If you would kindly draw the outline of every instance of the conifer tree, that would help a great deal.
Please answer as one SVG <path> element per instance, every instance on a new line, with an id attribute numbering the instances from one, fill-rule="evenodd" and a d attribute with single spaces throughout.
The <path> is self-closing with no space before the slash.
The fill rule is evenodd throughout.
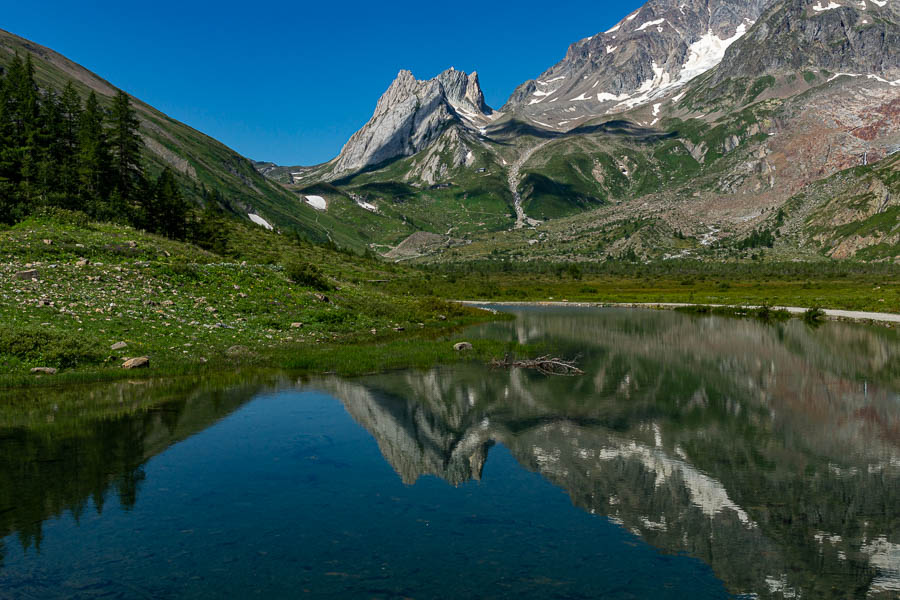
<path id="1" fill-rule="evenodd" d="M 153 206 L 155 231 L 173 239 L 184 239 L 186 235 L 187 217 L 188 210 L 177 181 L 171 170 L 167 166 L 156 181 Z"/>
<path id="2" fill-rule="evenodd" d="M 60 136 L 62 125 L 62 119 L 60 102 L 58 97 L 54 91 L 50 90 L 43 97 L 39 105 L 39 116 L 36 140 L 36 154 L 39 158 L 37 170 L 36 191 L 41 201 L 46 204 L 62 205 L 64 200 L 58 188 L 59 169 L 65 158 L 64 149 L 60 142 Z"/>
<path id="3" fill-rule="evenodd" d="M 141 161 L 141 151 L 143 147 L 143 141 L 139 134 L 140 122 L 132 106 L 128 95 L 119 90 L 113 101 L 110 117 L 112 127 L 110 131 L 110 143 L 113 159 L 113 171 L 114 185 L 118 189 L 123 200 L 133 208 L 137 199 L 137 192 L 142 186 L 144 176 Z"/>
<path id="4" fill-rule="evenodd" d="M 57 142 L 59 146 L 61 157 L 58 172 L 58 188 L 66 198 L 66 208 L 80 210 L 84 208 L 77 200 L 78 176 L 79 134 L 82 110 L 82 101 L 70 80 L 60 96 L 60 125 L 57 134 Z"/>
<path id="5" fill-rule="evenodd" d="M 104 212 L 103 207 L 109 190 L 108 181 L 111 171 L 109 150 L 104 125 L 104 116 L 95 93 L 91 92 L 79 119 L 77 164 L 78 178 L 78 189 L 81 205 L 91 216 L 98 217 L 100 212 Z"/>
<path id="6" fill-rule="evenodd" d="M 17 218 L 17 204 L 14 192 L 14 164 L 10 150 L 12 144 L 11 139 L 10 122 L 8 108 L 7 78 L 6 72 L 0 69 L 0 223 L 13 223 Z"/>

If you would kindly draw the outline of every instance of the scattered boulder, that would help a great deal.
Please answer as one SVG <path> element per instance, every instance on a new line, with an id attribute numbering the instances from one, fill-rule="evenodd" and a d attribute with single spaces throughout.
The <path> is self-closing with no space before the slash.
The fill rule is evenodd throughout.
<path id="1" fill-rule="evenodd" d="M 447 321 L 447 316 L 442 314 L 437 317 L 439 321 Z"/>
<path id="2" fill-rule="evenodd" d="M 454 350 L 458 352 L 467 351 L 473 350 L 473 345 L 468 342 L 461 342 L 454 345 Z"/>
<path id="3" fill-rule="evenodd" d="M 37 281 L 41 279 L 37 270 L 31 270 L 19 272 L 15 274 L 15 278 L 21 280 L 30 280 Z"/>
<path id="4" fill-rule="evenodd" d="M 291 324 L 291 328 L 293 328 L 298 329 L 303 327 L 303 323 L 296 322 L 298 323 L 293 323 Z"/>
<path id="5" fill-rule="evenodd" d="M 122 368 L 128 370 L 144 368 L 149 368 L 150 362 L 149 357 L 140 357 L 134 358 L 128 360 L 123 363 Z"/>
<path id="6" fill-rule="evenodd" d="M 314 294 L 317 300 L 324 303 L 330 303 L 330 299 L 326 296 L 324 294 L 316 293 Z"/>
<path id="7" fill-rule="evenodd" d="M 119 342 L 112 345 L 111 348 L 112 351 L 116 351 L 121 350 L 127 348 L 128 344 L 125 342 Z"/>
<path id="8" fill-rule="evenodd" d="M 82 258 L 76 262 L 76 266 L 80 267 L 84 267 L 88 265 L 90 260 Z"/>
<path id="9" fill-rule="evenodd" d="M 231 347 L 226 350 L 226 354 L 231 357 L 233 357 L 247 354 L 250 352 L 248 348 L 240 345 L 236 345 Z"/>
<path id="10" fill-rule="evenodd" d="M 37 367 L 31 369 L 31 374 L 42 375 L 56 375 L 58 371 L 54 368 L 46 367 Z"/>

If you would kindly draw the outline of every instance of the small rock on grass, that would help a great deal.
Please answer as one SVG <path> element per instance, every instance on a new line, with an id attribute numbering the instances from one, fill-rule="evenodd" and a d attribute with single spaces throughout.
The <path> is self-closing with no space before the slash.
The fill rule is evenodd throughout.
<path id="1" fill-rule="evenodd" d="M 143 368 L 148 368 L 150 363 L 149 357 L 140 357 L 134 358 L 128 360 L 123 363 L 122 368 L 127 370 Z"/>
<path id="2" fill-rule="evenodd" d="M 42 375 L 56 375 L 58 371 L 54 368 L 46 367 L 37 367 L 31 369 L 31 374 Z"/>
<path id="3" fill-rule="evenodd" d="M 127 348 L 128 344 L 125 342 L 119 342 L 112 345 L 111 348 L 112 351 L 116 351 L 121 350 Z"/>
<path id="4" fill-rule="evenodd" d="M 21 280 L 39 280 L 40 278 L 39 274 L 37 270 L 29 270 L 25 271 L 19 272 L 15 274 L 15 278 Z"/>
<path id="5" fill-rule="evenodd" d="M 454 350 L 458 352 L 464 351 L 468 351 L 473 350 L 473 345 L 468 342 L 461 342 L 454 345 Z"/>

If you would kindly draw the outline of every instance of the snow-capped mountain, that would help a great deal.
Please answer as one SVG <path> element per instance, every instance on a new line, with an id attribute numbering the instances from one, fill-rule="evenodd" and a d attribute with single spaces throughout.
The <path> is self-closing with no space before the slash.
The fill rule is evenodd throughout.
<path id="1" fill-rule="evenodd" d="M 684 85 L 717 65 L 729 47 L 749 30 L 772 0 L 651 0 L 609 30 L 572 44 L 564 59 L 543 73 L 539 78 L 525 82 L 515 90 L 503 110 L 514 111 L 539 124 L 563 128 L 582 117 L 622 112 L 652 101 Z"/>

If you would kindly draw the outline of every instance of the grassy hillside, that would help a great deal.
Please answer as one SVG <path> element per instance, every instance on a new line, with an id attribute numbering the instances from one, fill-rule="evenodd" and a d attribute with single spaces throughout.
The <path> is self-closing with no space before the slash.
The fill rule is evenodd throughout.
<path id="1" fill-rule="evenodd" d="M 484 318 L 485 314 L 390 286 L 390 281 L 411 276 L 409 270 L 320 245 L 313 245 L 240 223 L 228 230 L 225 257 L 119 225 L 90 223 L 79 213 L 47 211 L 0 232 L 0 381 L 21 382 L 33 367 L 49 367 L 83 373 L 116 372 L 126 357 L 150 357 L 152 370 L 169 374 L 244 365 L 308 368 L 324 372 L 352 362 L 363 370 L 411 357 L 412 347 L 372 350 L 384 358 L 366 363 L 364 345 L 391 343 L 429 332 L 442 337 L 452 327 Z M 445 359 L 450 345 L 440 344 Z M 114 351 L 113 345 L 124 342 L 126 346 Z"/>

